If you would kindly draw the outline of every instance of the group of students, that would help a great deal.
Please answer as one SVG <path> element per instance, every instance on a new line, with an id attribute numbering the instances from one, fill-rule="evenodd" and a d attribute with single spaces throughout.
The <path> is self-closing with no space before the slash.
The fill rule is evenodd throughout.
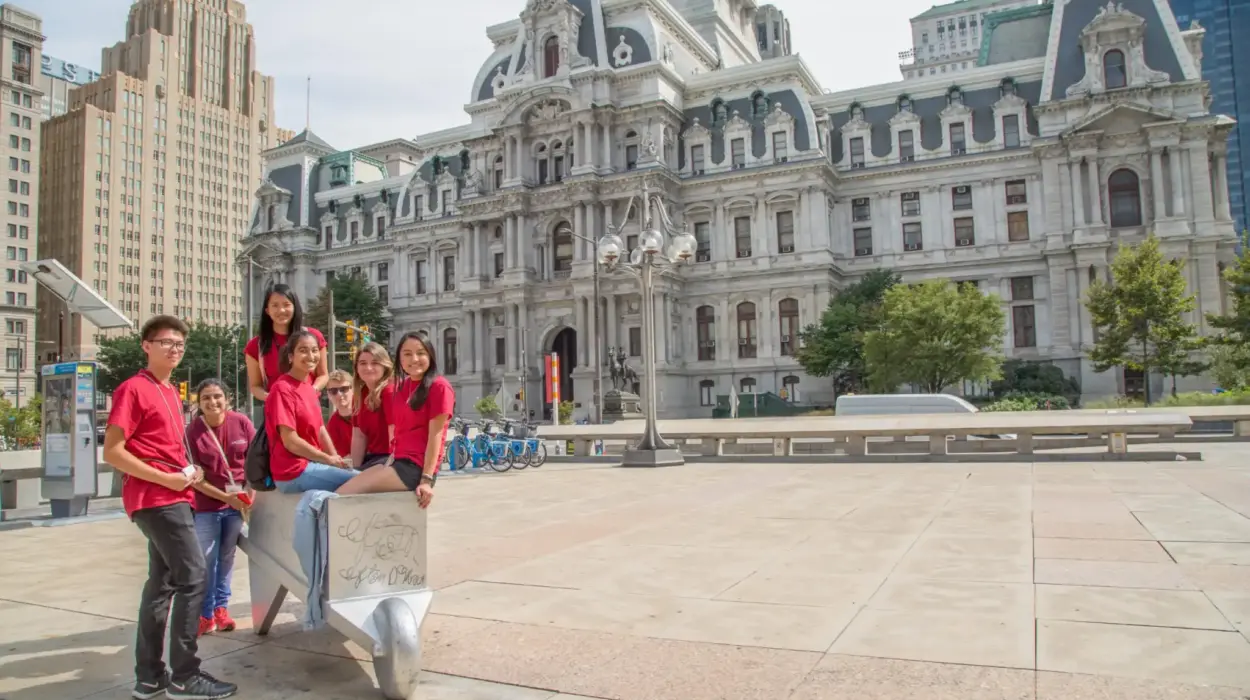
<path id="1" fill-rule="evenodd" d="M 139 603 L 134 698 L 148 700 L 164 695 L 171 700 L 215 700 L 236 694 L 237 685 L 214 678 L 199 667 L 198 636 L 236 628 L 227 610 L 234 557 L 248 511 L 257 495 L 246 484 L 244 462 L 257 431 L 250 419 L 232 410 L 223 382 L 212 378 L 199 383 L 196 414 L 188 426 L 183 420 L 180 397 L 170 378 L 185 354 L 188 326 L 175 316 L 155 316 L 141 327 L 141 343 L 149 365 L 115 389 L 105 437 L 104 459 L 124 475 L 122 499 L 126 512 L 148 541 L 149 573 Z M 266 290 L 258 335 L 245 346 L 249 393 L 264 404 L 264 431 L 270 446 L 269 464 L 275 489 L 287 494 L 321 489 L 343 495 L 412 490 L 420 507 L 429 507 L 444 446 L 444 433 L 455 403 L 452 387 L 438 372 L 434 349 L 423 335 L 413 332 L 403 335 L 396 346 L 400 375 L 385 347 L 367 342 L 358 353 L 352 373 L 327 371 L 326 341 L 319 331 L 304 327 L 299 296 L 280 283 Z M 333 410 L 328 421 L 323 421 L 319 394 L 324 390 Z M 170 667 L 162 660 L 167 623 L 170 629 Z"/>

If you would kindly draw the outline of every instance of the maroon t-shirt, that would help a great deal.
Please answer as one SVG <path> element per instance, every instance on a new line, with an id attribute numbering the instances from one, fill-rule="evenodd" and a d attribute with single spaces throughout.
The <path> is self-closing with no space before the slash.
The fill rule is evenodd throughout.
<path id="1" fill-rule="evenodd" d="M 246 481 L 244 465 L 248 447 L 255 433 L 255 429 L 251 421 L 243 414 L 231 411 L 226 414 L 224 422 L 215 428 L 209 427 L 202 417 L 196 417 L 186 431 L 195 463 L 203 468 L 206 482 L 225 492 L 232 476 L 235 484 L 246 488 Z M 195 510 L 201 512 L 221 511 L 229 507 L 223 502 L 196 490 L 194 504 Z"/>

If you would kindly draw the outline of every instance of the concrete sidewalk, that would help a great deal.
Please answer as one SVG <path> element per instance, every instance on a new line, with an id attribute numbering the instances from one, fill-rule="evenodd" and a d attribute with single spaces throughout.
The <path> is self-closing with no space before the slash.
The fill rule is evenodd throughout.
<path id="1" fill-rule="evenodd" d="M 1243 700 L 1250 692 L 1250 475 L 1241 444 L 1203 444 L 1204 462 L 941 465 L 706 464 L 651 471 L 567 466 L 441 481 L 431 518 L 431 578 L 438 591 L 425 635 L 424 665 L 430 672 L 423 697 L 439 700 L 611 698 L 645 700 L 817 700 L 822 698 L 960 700 Z M 0 532 L 0 697 L 9 700 L 126 698 L 132 678 L 133 615 L 147 560 L 141 536 L 126 520 Z M 208 671 L 242 683 L 241 697 L 252 699 L 377 697 L 367 653 L 330 631 L 300 632 L 297 605 L 289 603 L 269 639 L 244 629 L 203 640 Z M 235 576 L 234 614 L 249 629 L 245 558 Z"/>

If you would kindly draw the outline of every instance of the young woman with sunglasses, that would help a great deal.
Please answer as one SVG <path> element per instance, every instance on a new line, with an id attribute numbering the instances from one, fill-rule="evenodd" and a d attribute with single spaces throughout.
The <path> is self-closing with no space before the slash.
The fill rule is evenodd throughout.
<path id="1" fill-rule="evenodd" d="M 342 456 L 352 455 L 353 425 L 355 412 L 353 397 L 352 377 L 344 370 L 335 370 L 329 374 L 325 391 L 332 411 L 326 421 L 326 427 L 337 453 Z M 354 460 L 352 464 L 359 464 Z"/>
<path id="2" fill-rule="evenodd" d="M 391 411 L 394 422 L 393 459 L 388 463 L 377 465 L 361 473 L 338 490 L 339 494 L 351 494 L 414 490 L 420 507 L 427 508 L 432 500 L 434 483 L 443 454 L 447 426 L 455 403 L 454 390 L 446 379 L 439 375 L 434 348 L 422 334 L 410 331 L 399 340 L 396 354 L 403 372 L 403 378 L 396 384 L 391 402 Z"/>

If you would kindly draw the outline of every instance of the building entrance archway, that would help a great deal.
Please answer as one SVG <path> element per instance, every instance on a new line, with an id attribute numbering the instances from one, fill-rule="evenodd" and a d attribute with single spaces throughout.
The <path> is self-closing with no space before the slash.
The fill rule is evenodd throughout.
<path id="1" fill-rule="evenodd" d="M 572 375 L 573 371 L 577 366 L 577 334 L 573 328 L 566 327 L 555 334 L 552 339 L 549 352 L 559 356 L 559 364 L 560 374 L 559 378 L 561 398 L 562 401 L 575 401 L 574 386 Z"/>

